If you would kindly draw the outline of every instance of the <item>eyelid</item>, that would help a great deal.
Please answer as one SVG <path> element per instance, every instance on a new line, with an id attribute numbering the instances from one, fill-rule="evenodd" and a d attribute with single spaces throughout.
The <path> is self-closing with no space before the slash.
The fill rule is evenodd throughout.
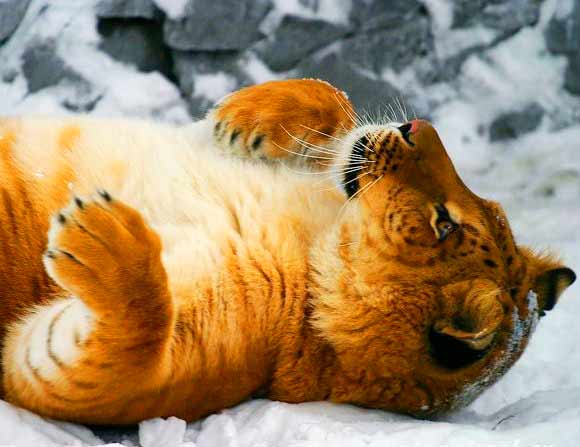
<path id="1" fill-rule="evenodd" d="M 434 212 L 431 219 L 431 225 L 439 242 L 442 242 L 447 239 L 449 235 L 455 231 L 459 226 L 457 222 L 454 221 L 446 207 L 440 203 L 434 205 Z M 440 228 L 440 222 L 448 222 L 452 225 L 451 229 L 444 231 Z"/>

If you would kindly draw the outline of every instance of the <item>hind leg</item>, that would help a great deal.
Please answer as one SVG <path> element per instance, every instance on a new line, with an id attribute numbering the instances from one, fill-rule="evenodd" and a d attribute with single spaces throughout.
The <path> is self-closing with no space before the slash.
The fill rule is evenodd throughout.
<path id="1" fill-rule="evenodd" d="M 332 148 L 336 141 L 354 127 L 354 114 L 352 105 L 344 93 L 324 81 L 310 80 L 294 80 L 274 81 L 242 89 L 230 95 L 211 112 L 210 117 L 215 120 L 214 135 L 220 147 L 226 152 L 248 158 L 272 160 L 297 160 L 322 167 L 328 165 L 332 154 Z"/>
<path id="2" fill-rule="evenodd" d="M 137 211 L 101 192 L 90 199 L 77 199 L 53 219 L 44 260 L 47 272 L 64 291 L 63 297 L 35 310 L 19 324 L 12 327 L 4 348 L 5 370 L 4 384 L 9 401 L 47 416 L 82 422 L 133 422 L 144 416 L 138 403 L 162 387 L 170 373 L 170 337 L 173 321 L 173 308 L 165 271 L 161 261 L 161 244 L 157 235 L 145 223 Z"/>

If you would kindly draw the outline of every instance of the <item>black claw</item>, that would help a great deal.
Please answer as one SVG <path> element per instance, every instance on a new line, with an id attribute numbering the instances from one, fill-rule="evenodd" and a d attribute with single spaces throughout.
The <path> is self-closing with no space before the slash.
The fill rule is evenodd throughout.
<path id="1" fill-rule="evenodd" d="M 82 200 L 80 198 L 76 197 L 75 196 L 74 200 L 79 209 L 84 209 L 84 204 Z"/>
<path id="2" fill-rule="evenodd" d="M 257 150 L 263 141 L 264 135 L 258 135 L 254 140 L 252 144 L 252 148 L 253 150 Z"/>
<path id="3" fill-rule="evenodd" d="M 234 144 L 234 143 L 240 134 L 240 131 L 236 129 L 236 130 L 233 131 L 230 137 L 230 143 L 231 145 Z"/>
<path id="4" fill-rule="evenodd" d="M 222 122 L 220 121 L 221 122 L 217 122 L 214 127 L 214 136 L 216 136 L 217 137 L 221 130 Z"/>
<path id="5" fill-rule="evenodd" d="M 59 223 L 64 224 L 66 223 L 66 216 L 65 218 L 64 214 L 60 213 L 58 215 L 58 219 Z"/>
<path id="6" fill-rule="evenodd" d="M 98 192 L 99 194 L 105 201 L 110 202 L 112 201 L 112 197 L 111 196 L 107 191 L 103 190 L 99 190 Z"/>

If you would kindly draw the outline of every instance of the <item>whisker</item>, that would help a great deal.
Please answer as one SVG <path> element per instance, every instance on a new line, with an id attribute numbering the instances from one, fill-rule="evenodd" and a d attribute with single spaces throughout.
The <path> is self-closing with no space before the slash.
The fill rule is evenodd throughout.
<path id="1" fill-rule="evenodd" d="M 344 186 L 356 180 L 358 180 L 368 174 L 368 172 L 363 172 L 363 173 L 354 179 L 352 179 L 347 182 L 341 184 Z M 334 180 L 333 176 L 334 177 L 338 175 L 333 174 L 335 175 L 331 175 L 328 179 L 322 179 L 315 184 L 317 184 L 330 180 Z M 324 192 L 329 191 L 335 189 L 339 188 L 337 187 L 339 186 L 335 185 L 333 187 L 320 190 L 316 191 L 319 192 Z M 344 173 L 341 175 L 343 176 L 346 174 Z M 356 170 L 354 171 L 350 171 L 352 172 L 356 172 Z"/>
<path id="2" fill-rule="evenodd" d="M 273 144 L 280 149 L 281 149 L 289 153 L 302 157 L 317 159 L 334 160 L 334 158 L 328 157 L 315 156 L 297 152 L 292 151 L 283 147 L 274 141 L 272 141 Z"/>
<path id="3" fill-rule="evenodd" d="M 336 92 L 335 94 L 335 98 L 336 98 L 340 106 L 347 115 L 348 115 L 352 122 L 355 126 L 358 124 L 362 123 L 362 121 L 361 117 L 354 108 L 350 109 L 350 112 L 346 110 L 344 106 L 342 101 L 343 97 Z"/>
<path id="4" fill-rule="evenodd" d="M 379 176 L 374 182 L 369 183 L 362 188 L 361 188 L 346 201 L 343 205 L 339 211 L 339 216 L 341 216 L 343 212 L 346 208 L 346 206 L 358 196 L 362 196 L 363 192 L 367 190 L 371 187 L 381 179 L 382 179 L 383 175 Z M 367 172 L 365 175 L 370 173 Z"/>
<path id="5" fill-rule="evenodd" d="M 365 188 L 365 191 L 369 191 L 367 190 L 369 189 L 375 184 L 383 178 L 384 174 L 380 176 L 377 179 L 372 182 L 368 188 Z M 361 193 L 361 197 L 363 194 L 364 193 Z"/>
<path id="6" fill-rule="evenodd" d="M 413 105 L 414 104 L 410 104 L 411 109 L 414 119 L 418 119 L 416 111 Z"/>
<path id="7" fill-rule="evenodd" d="M 291 134 L 284 126 L 280 124 L 283 130 L 295 141 L 300 144 L 318 152 L 324 153 L 328 155 L 336 155 L 341 152 L 332 149 L 316 145 L 303 139 L 301 139 Z"/>
<path id="8" fill-rule="evenodd" d="M 315 132 L 319 134 L 333 139 L 337 141 L 343 141 L 339 138 L 335 137 L 334 136 L 310 127 L 300 124 L 300 126 L 308 130 Z"/>

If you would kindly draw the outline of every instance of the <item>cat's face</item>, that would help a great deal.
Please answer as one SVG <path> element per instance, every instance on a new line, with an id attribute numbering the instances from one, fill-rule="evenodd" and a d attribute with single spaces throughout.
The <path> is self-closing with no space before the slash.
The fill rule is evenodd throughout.
<path id="1" fill-rule="evenodd" d="M 401 126 L 367 126 L 353 130 L 345 139 L 345 147 L 338 162 L 344 173 L 341 182 L 357 214 L 357 224 L 349 224 L 348 217 L 338 231 L 334 280 L 338 284 L 333 292 L 322 294 L 314 318 L 316 326 L 335 348 L 341 372 L 335 379 L 332 399 L 427 417 L 468 404 L 505 372 L 521 355 L 539 317 L 552 308 L 561 292 L 575 280 L 574 272 L 549 258 L 537 256 L 527 249 L 516 245 L 504 212 L 498 204 L 478 197 L 466 187 L 457 174 L 436 132 L 428 122 L 416 120 Z"/>

